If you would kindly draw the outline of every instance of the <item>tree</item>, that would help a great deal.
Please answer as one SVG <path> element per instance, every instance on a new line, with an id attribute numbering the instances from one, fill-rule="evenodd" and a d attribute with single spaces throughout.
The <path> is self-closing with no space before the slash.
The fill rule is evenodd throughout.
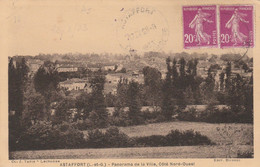
<path id="1" fill-rule="evenodd" d="M 46 61 L 38 70 L 35 75 L 34 79 L 34 83 L 36 91 L 42 93 L 40 94 L 45 95 L 46 90 L 57 90 L 58 88 L 59 80 L 59 76 L 57 71 L 56 66 L 55 64 L 49 61 Z"/>
<path id="2" fill-rule="evenodd" d="M 215 84 L 215 79 L 212 72 L 211 68 L 209 68 L 208 71 L 208 75 L 204 82 L 204 84 L 202 86 L 202 91 L 204 92 L 202 92 L 204 96 L 204 103 L 211 104 L 215 105 L 217 103 L 216 99 L 215 90 L 214 92 Z"/>
<path id="3" fill-rule="evenodd" d="M 221 75 L 219 77 L 220 83 L 220 91 L 223 91 L 224 89 L 224 81 L 225 73 L 223 72 L 219 74 Z"/>
<path id="4" fill-rule="evenodd" d="M 176 66 L 176 60 L 175 62 L 173 68 L 174 66 L 173 70 L 171 66 L 171 61 L 169 57 L 166 60 L 167 70 L 166 77 L 164 81 L 163 80 L 162 93 L 163 98 L 162 100 L 162 104 L 161 109 L 162 107 L 162 113 L 164 117 L 166 120 L 170 120 L 174 110 L 174 104 L 175 104 L 172 100 L 172 90 L 175 85 L 173 87 L 173 83 L 176 83 L 177 75 L 177 70 L 175 64 Z M 173 80 L 173 71 L 175 76 Z M 175 82 L 172 81 L 174 80 Z"/>
<path id="5" fill-rule="evenodd" d="M 27 81 L 29 69 L 24 58 L 22 58 L 21 62 L 16 62 L 16 68 L 15 68 L 13 60 L 13 58 L 11 58 L 9 62 L 8 69 L 8 89 L 9 97 L 8 95 L 9 109 L 9 149 L 11 150 L 15 148 L 16 142 L 23 130 L 23 128 L 21 125 L 23 112 L 24 110 L 24 96 L 25 86 Z M 14 115 L 11 114 L 11 111 L 14 111 Z"/>
<path id="6" fill-rule="evenodd" d="M 225 70 L 226 74 L 225 85 L 225 90 L 228 91 L 231 85 L 230 86 L 231 78 L 231 62 L 227 62 L 227 65 Z"/>
<path id="7" fill-rule="evenodd" d="M 131 81 L 130 80 L 127 92 L 127 105 L 129 108 L 129 118 L 133 123 L 135 125 L 140 124 L 141 122 L 140 118 L 141 108 L 139 96 L 140 91 L 140 87 L 138 83 L 139 82 Z"/>
<path id="8" fill-rule="evenodd" d="M 180 70 L 179 68 L 180 74 L 180 80 L 183 81 L 185 80 L 186 72 L 185 73 L 185 68 L 186 62 L 184 58 L 182 58 L 179 60 L 180 66 Z"/>
<path id="9" fill-rule="evenodd" d="M 36 92 L 38 92 L 45 97 L 45 107 L 47 112 L 48 110 L 48 118 L 50 115 L 51 103 L 52 103 L 59 100 L 61 97 L 60 93 L 57 91 L 59 91 L 58 87 L 59 83 L 59 76 L 56 68 L 56 64 L 49 61 L 45 61 L 43 65 L 39 68 L 34 77 L 34 84 Z"/>
<path id="10" fill-rule="evenodd" d="M 242 110 L 242 106 L 244 105 L 245 97 L 245 93 L 244 95 L 243 89 L 245 89 L 245 84 L 242 78 L 238 73 L 236 76 L 237 77 L 232 78 L 230 82 L 230 86 L 228 92 L 228 97 L 227 101 L 228 105 L 230 105 L 232 111 L 234 112 L 238 112 Z"/>
<path id="11" fill-rule="evenodd" d="M 69 114 L 70 109 L 74 108 L 75 105 L 73 99 L 67 98 L 65 98 L 58 102 L 55 108 L 55 116 L 53 120 L 54 124 L 61 124 L 63 122 L 67 122 L 71 120 L 69 120 L 70 118 L 70 112 Z"/>
<path id="12" fill-rule="evenodd" d="M 117 91 L 115 103 L 115 110 L 113 114 L 112 124 L 115 125 L 122 126 L 131 125 L 132 123 L 129 118 L 128 116 L 128 112 L 124 110 L 127 105 L 127 98 L 128 84 L 128 79 L 121 77 L 120 76 L 120 80 L 118 82 L 117 87 Z"/>
<path id="13" fill-rule="evenodd" d="M 179 75 L 177 69 L 177 65 L 176 67 L 177 62 L 176 59 L 173 59 L 173 62 L 172 65 L 173 63 L 172 68 L 172 81 L 175 86 L 178 80 Z"/>
<path id="14" fill-rule="evenodd" d="M 27 82 L 29 69 L 24 58 L 22 58 L 21 62 L 16 62 L 16 68 L 15 68 L 13 63 L 13 59 L 11 57 L 9 64 L 9 72 L 8 70 L 9 76 L 9 83 L 8 81 L 9 87 L 9 102 L 10 102 L 9 106 L 9 110 L 15 110 L 15 114 L 16 116 L 20 121 L 22 113 L 23 109 L 23 104 L 25 87 Z"/>
<path id="15" fill-rule="evenodd" d="M 9 62 L 8 69 L 8 100 L 9 108 L 9 112 L 11 111 L 15 111 L 17 109 L 16 102 L 17 102 L 16 97 L 16 93 L 15 95 L 17 87 L 16 86 L 16 80 L 17 72 L 14 66 L 13 59 L 12 57 Z"/>
<path id="16" fill-rule="evenodd" d="M 107 126 L 107 122 L 108 114 L 106 110 L 105 100 L 104 93 L 103 95 L 105 80 L 105 76 L 100 73 L 99 73 L 92 78 L 90 82 L 90 87 L 92 88 L 91 97 L 92 112 L 95 112 L 90 115 L 90 119 L 93 121 L 95 121 L 99 124 L 96 124 L 98 128 L 99 127 L 105 127 Z"/>
<path id="17" fill-rule="evenodd" d="M 247 72 L 249 69 L 248 65 L 245 63 L 243 63 L 242 68 L 244 71 L 245 72 Z"/>
<path id="18" fill-rule="evenodd" d="M 8 69 L 8 99 L 9 121 L 8 120 L 9 126 L 9 150 L 13 150 L 15 149 L 16 141 L 19 135 L 19 122 L 16 116 L 12 114 L 13 110 L 15 113 L 17 110 L 17 106 L 16 101 L 17 103 L 16 92 L 16 88 L 17 90 L 16 83 L 16 72 L 17 72 L 14 66 L 13 59 L 12 57 L 9 62 Z"/>
<path id="19" fill-rule="evenodd" d="M 23 107 L 24 96 L 25 86 L 28 79 L 28 77 L 29 67 L 27 66 L 25 58 L 24 59 L 23 57 L 21 62 L 17 62 L 16 67 L 17 67 L 16 84 L 16 100 L 17 108 L 16 114 L 19 119 L 21 119 L 22 113 L 24 108 Z"/>
<path id="20" fill-rule="evenodd" d="M 178 106 L 182 109 L 186 107 L 185 94 L 184 95 L 185 90 L 187 87 L 189 83 L 187 81 L 187 77 L 185 69 L 186 63 L 185 59 L 183 58 L 182 57 L 179 61 L 180 65 L 179 70 L 180 75 L 179 76 L 178 86 L 177 97 L 176 95 L 177 99 L 177 102 Z"/>
<path id="21" fill-rule="evenodd" d="M 105 103 L 107 107 L 115 107 L 115 103 L 116 99 L 117 99 L 115 95 L 110 92 L 109 93 L 105 95 Z"/>
<path id="22" fill-rule="evenodd" d="M 39 93 L 35 91 L 34 85 L 32 81 L 32 78 L 29 78 L 28 81 L 24 95 L 24 111 L 22 117 L 22 125 L 25 129 L 36 123 L 36 122 L 45 120 L 46 116 L 45 109 L 45 98 Z"/>
<path id="23" fill-rule="evenodd" d="M 244 104 L 245 110 L 248 116 L 249 122 L 253 122 L 253 84 L 248 83 L 246 84 L 245 85 L 243 89 L 244 90 L 243 92 L 245 97 Z"/>
<path id="24" fill-rule="evenodd" d="M 117 98 L 115 102 L 115 111 L 118 112 L 122 109 L 127 106 L 127 97 L 128 83 L 128 79 L 120 77 L 120 79 L 117 85 L 117 92 L 116 96 Z"/>
<path id="25" fill-rule="evenodd" d="M 186 82 L 184 94 L 185 94 L 185 99 L 188 104 L 196 104 L 200 103 L 200 97 L 199 86 L 201 83 L 202 82 L 200 77 L 197 77 L 197 69 L 198 59 L 192 59 L 188 61 L 187 65 L 188 67 L 185 78 Z M 183 84 L 182 82 L 181 84 Z"/>
<path id="26" fill-rule="evenodd" d="M 198 59 L 196 57 L 194 60 L 193 66 L 193 70 L 192 74 L 193 76 L 197 76 L 197 71 Z"/>
<path id="27" fill-rule="evenodd" d="M 160 92 L 162 84 L 161 75 L 160 71 L 159 71 L 155 68 L 148 67 L 144 67 L 143 69 L 144 79 L 144 86 L 146 99 L 148 100 L 148 104 L 153 106 L 156 107 L 160 105 L 161 96 L 161 92 Z"/>
<path id="28" fill-rule="evenodd" d="M 88 92 L 83 92 L 81 95 L 76 98 L 76 100 L 75 105 L 78 111 L 77 116 L 76 114 L 76 119 L 85 120 L 89 115 L 89 114 L 92 110 L 91 98 L 91 94 L 87 93 Z"/>

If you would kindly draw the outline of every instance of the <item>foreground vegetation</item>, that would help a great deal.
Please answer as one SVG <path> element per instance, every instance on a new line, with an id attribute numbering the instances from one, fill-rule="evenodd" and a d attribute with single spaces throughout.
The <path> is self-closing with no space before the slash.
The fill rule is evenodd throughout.
<path id="1" fill-rule="evenodd" d="M 50 122 L 40 122 L 30 127 L 26 132 L 22 134 L 21 138 L 15 147 L 21 150 L 42 150 L 49 149 L 84 148 L 109 148 L 132 147 L 148 147 L 171 146 L 201 145 L 211 145 L 215 144 L 207 137 L 199 133 L 192 130 L 183 131 L 175 130 L 170 131 L 167 135 L 154 135 L 143 137 L 131 137 L 119 131 L 119 129 L 115 127 L 110 127 L 104 132 L 97 129 L 88 131 L 85 139 L 83 133 L 74 128 L 68 124 L 64 123 L 52 127 Z"/>
<path id="2" fill-rule="evenodd" d="M 206 136 L 216 145 L 183 146 L 145 147 L 110 148 L 101 149 L 103 148 L 93 149 L 89 148 L 73 149 L 57 149 L 53 150 L 15 151 L 10 152 L 10 159 L 52 159 L 59 158 L 59 159 L 92 158 L 158 158 L 159 156 L 165 158 L 226 158 L 230 157 L 235 158 L 249 158 L 253 157 L 253 124 L 236 124 L 232 123 L 226 124 L 215 124 L 199 122 L 181 122 L 170 122 L 124 127 L 120 127 L 119 130 L 120 134 L 126 134 L 121 137 L 122 139 L 126 135 L 130 138 L 148 138 L 151 136 L 166 136 L 171 130 L 175 131 L 186 132 L 190 129 L 193 129 L 201 134 L 201 135 Z M 97 133 L 105 135 L 107 131 L 106 129 L 102 129 Z M 84 131 L 84 138 L 87 139 L 90 131 Z M 94 130 L 90 133 L 94 134 Z M 119 141 L 119 145 L 123 145 Z"/>

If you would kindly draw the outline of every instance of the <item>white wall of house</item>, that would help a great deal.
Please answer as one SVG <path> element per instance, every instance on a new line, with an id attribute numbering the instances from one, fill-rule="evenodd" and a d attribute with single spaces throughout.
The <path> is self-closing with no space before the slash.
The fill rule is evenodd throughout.
<path id="1" fill-rule="evenodd" d="M 78 68 L 76 67 L 60 67 L 56 70 L 59 72 L 74 72 L 78 71 Z"/>
<path id="2" fill-rule="evenodd" d="M 60 83 L 60 87 L 64 88 L 70 91 L 73 90 L 80 90 L 84 89 L 85 85 L 85 83 L 83 82 L 79 82 L 81 83 Z"/>

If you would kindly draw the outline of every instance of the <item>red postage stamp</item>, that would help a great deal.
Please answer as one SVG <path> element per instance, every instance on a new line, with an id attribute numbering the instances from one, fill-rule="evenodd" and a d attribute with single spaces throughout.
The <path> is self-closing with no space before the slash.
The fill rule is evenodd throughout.
<path id="1" fill-rule="evenodd" d="M 183 9 L 183 16 L 184 44 L 184 48 L 208 47 L 218 47 L 217 23 L 216 14 L 216 5 L 212 5 L 210 6 L 184 6 Z"/>
<path id="2" fill-rule="evenodd" d="M 253 6 L 246 5 L 236 6 L 238 5 L 234 6 L 221 6 L 219 7 L 220 23 L 220 44 L 221 48 L 230 47 L 254 47 L 254 33 L 253 10 Z"/>

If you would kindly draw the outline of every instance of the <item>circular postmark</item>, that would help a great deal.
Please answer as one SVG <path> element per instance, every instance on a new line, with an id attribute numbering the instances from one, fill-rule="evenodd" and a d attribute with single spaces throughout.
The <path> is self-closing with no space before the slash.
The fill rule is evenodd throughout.
<path id="1" fill-rule="evenodd" d="M 127 10 L 123 10 L 122 17 L 118 21 L 117 34 L 117 38 L 121 47 L 125 50 L 129 52 L 130 54 L 135 53 L 139 53 L 151 51 L 161 51 L 163 47 L 166 43 L 168 39 L 169 30 L 168 29 L 168 25 L 166 20 L 161 13 L 153 8 L 149 7 L 137 7 Z"/>

